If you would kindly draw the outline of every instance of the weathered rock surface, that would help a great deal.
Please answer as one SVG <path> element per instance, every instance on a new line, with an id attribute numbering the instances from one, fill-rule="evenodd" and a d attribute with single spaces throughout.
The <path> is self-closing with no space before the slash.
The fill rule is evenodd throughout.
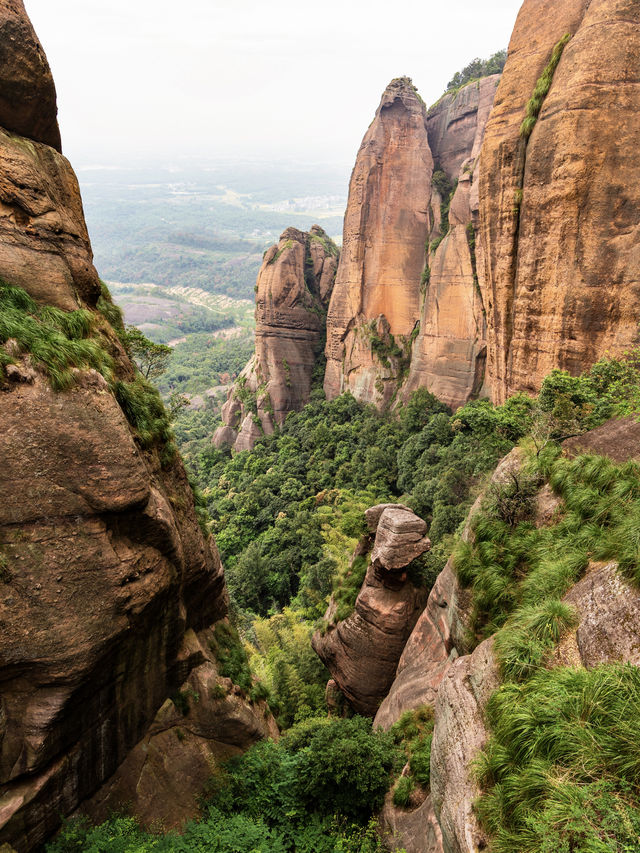
<path id="1" fill-rule="evenodd" d="M 8 844 L 21 853 L 35 849 L 58 827 L 61 818 L 98 790 L 145 735 L 166 699 L 199 667 L 202 680 L 208 655 L 184 638 L 207 628 L 226 615 L 227 601 L 223 571 L 215 544 L 200 531 L 190 486 L 180 459 L 159 447 L 143 450 L 107 382 L 96 371 L 77 371 L 72 389 L 57 393 L 19 350 L 7 343 L 16 362 L 0 382 L 0 794 L 0 846 Z M 0 11 L 2 70 L 0 121 L 11 130 L 31 134 L 32 140 L 0 130 L 0 278 L 23 287 L 41 304 L 66 309 L 93 308 L 100 290 L 87 234 L 77 182 L 68 162 L 48 142 L 57 144 L 45 131 L 56 108 L 50 73 L 20 2 L 5 0 Z M 115 334 L 98 312 L 94 312 L 95 337 L 113 355 L 115 378 L 131 382 L 135 373 Z M 220 705 L 204 695 L 199 706 L 200 723 L 207 717 L 211 737 Z M 223 709 L 218 740 L 235 745 L 230 709 Z M 244 726 L 257 738 L 265 726 L 260 708 L 254 724 Z M 148 803 L 146 815 L 150 820 L 155 807 Z"/>
<path id="2" fill-rule="evenodd" d="M 391 852 L 401 849 L 408 853 L 442 853 L 442 834 L 434 812 L 432 798 L 429 793 L 418 807 L 410 809 L 403 809 L 393 806 L 393 792 L 388 792 L 379 818 L 382 838 L 386 848 Z"/>
<path id="3" fill-rule="evenodd" d="M 490 695 L 499 686 L 499 673 L 493 654 L 493 638 L 478 645 L 473 654 L 456 659 L 444 677 L 437 695 L 435 710 L 435 723 L 431 755 L 431 791 L 434 810 L 443 835 L 443 848 L 449 853 L 474 853 L 485 848 L 487 840 L 473 810 L 473 803 L 481 792 L 473 777 L 470 764 L 488 740 L 484 719 L 484 711 Z"/>
<path id="4" fill-rule="evenodd" d="M 457 186 L 449 209 L 449 230 L 435 252 L 429 255 L 430 272 L 421 311 L 420 330 L 412 349 L 409 376 L 403 388 L 404 400 L 419 387 L 426 387 L 454 410 L 472 398 L 479 396 L 483 389 L 486 361 L 486 319 L 476 268 L 476 246 L 478 239 L 478 177 L 477 160 L 499 77 L 495 75 L 467 85 L 454 95 L 446 95 L 428 114 L 429 141 L 435 162 Z M 431 203 L 432 211 L 440 206 L 440 197 L 436 194 Z M 440 233 L 439 225 L 432 235 Z"/>
<path id="5" fill-rule="evenodd" d="M 373 716 L 391 685 L 402 650 L 426 602 L 426 591 L 415 587 L 401 570 L 431 546 L 425 536 L 426 524 L 402 505 L 384 505 L 384 510 L 379 517 L 373 553 L 379 555 L 394 568 L 385 568 L 378 558 L 369 564 L 362 588 L 356 600 L 354 612 L 344 621 L 329 625 L 325 634 L 316 631 L 312 639 L 312 646 L 331 674 L 333 680 L 353 709 L 358 713 Z M 334 604 L 330 603 L 325 619 L 331 624 Z M 369 519 L 374 519 L 379 507 L 374 507 Z"/>
<path id="6" fill-rule="evenodd" d="M 93 264 L 93 257 L 85 222 L 77 179 L 68 161 L 52 147 L 10 134 L 0 128 L 0 278 L 22 287 L 38 300 L 68 310 L 77 308 L 82 304 L 94 305 L 100 293 L 100 282 Z"/>
<path id="7" fill-rule="evenodd" d="M 229 679 L 218 676 L 215 659 L 208 648 L 208 630 L 196 636 L 192 630 L 186 633 L 181 657 L 197 655 L 203 662 L 193 670 L 177 692 L 186 708 L 179 710 L 170 698 L 165 701 L 145 735 L 109 780 L 91 800 L 83 804 L 80 810 L 96 822 L 104 822 L 114 811 L 125 810 L 136 815 L 144 826 L 152 826 L 161 814 L 164 829 L 178 828 L 188 819 L 199 813 L 198 799 L 214 772 L 222 763 L 265 737 L 278 738 L 278 729 L 264 701 L 254 706 L 249 704 L 240 690 Z"/>
<path id="8" fill-rule="evenodd" d="M 372 566 L 390 571 L 397 571 L 407 566 L 414 560 L 430 548 L 430 540 L 426 537 L 427 527 L 426 523 L 407 508 L 398 505 L 386 507 L 379 517 L 371 560 Z"/>
<path id="9" fill-rule="evenodd" d="M 2 0 L 0 7 L 0 126 L 15 134 L 43 143 L 61 151 L 61 142 L 57 119 L 57 107 L 55 85 L 45 54 L 26 13 L 22 0 Z"/>
<path id="10" fill-rule="evenodd" d="M 470 83 L 454 93 L 445 94 L 428 112 L 427 123 L 429 144 L 435 163 L 453 180 L 457 179 L 466 161 L 470 158 L 475 159 L 480 153 L 485 126 L 492 108 L 496 90 L 501 75 L 493 75 Z"/>
<path id="11" fill-rule="evenodd" d="M 281 235 L 279 243 L 267 251 L 257 280 L 255 354 L 240 375 L 223 409 L 223 423 L 214 436 L 216 447 L 231 443 L 236 450 L 251 449 L 262 435 L 272 433 L 276 425 L 281 425 L 289 412 L 300 410 L 309 400 L 313 372 L 325 342 L 325 317 L 332 291 L 338 262 L 338 248 L 319 226 L 313 226 L 309 234 L 290 227 Z"/>
<path id="12" fill-rule="evenodd" d="M 357 399 L 373 402 L 380 407 L 390 402 L 397 387 L 397 378 L 409 356 L 410 339 L 419 318 L 421 276 L 425 266 L 425 245 L 430 229 L 428 210 L 433 164 L 428 141 L 425 107 L 408 77 L 391 81 L 385 91 L 374 119 L 362 142 L 351 178 L 344 228 L 343 248 L 327 319 L 325 392 L 330 399 L 349 389 Z M 403 354 L 393 355 L 394 347 Z"/>
<path id="13" fill-rule="evenodd" d="M 600 426 L 584 434 L 563 441 L 563 454 L 570 456 L 578 455 L 582 453 L 591 453 L 608 457 L 614 462 L 619 464 L 632 459 L 640 459 L 640 423 L 634 417 L 611 419 Z"/>
<path id="14" fill-rule="evenodd" d="M 640 300 L 640 278 L 638 195 L 640 164 L 636 155 L 640 136 L 640 94 L 637 57 L 640 47 L 640 7 L 628 0 L 566 0 L 560 4 L 546 0 L 526 0 L 519 14 L 482 149 L 480 175 L 480 221 L 479 270 L 488 324 L 488 373 L 494 399 L 499 402 L 515 391 L 537 392 L 545 375 L 556 366 L 578 374 L 607 351 L 618 353 L 636 340 Z M 571 35 L 527 145 L 518 132 L 529 100 L 554 46 L 567 32 Z"/>

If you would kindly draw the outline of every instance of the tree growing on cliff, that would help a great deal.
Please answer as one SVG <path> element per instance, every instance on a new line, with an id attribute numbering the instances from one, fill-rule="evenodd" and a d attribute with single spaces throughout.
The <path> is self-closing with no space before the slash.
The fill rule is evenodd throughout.
<path id="1" fill-rule="evenodd" d="M 172 352 L 172 348 L 162 344 L 157 344 L 150 340 L 136 326 L 126 325 L 120 335 L 120 339 L 127 353 L 147 380 L 157 379 L 166 370 L 169 358 Z"/>

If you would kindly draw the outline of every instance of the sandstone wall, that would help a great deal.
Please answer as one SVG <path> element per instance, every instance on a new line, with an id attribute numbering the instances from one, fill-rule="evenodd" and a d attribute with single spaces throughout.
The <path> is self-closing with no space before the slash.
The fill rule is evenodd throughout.
<path id="1" fill-rule="evenodd" d="M 457 186 L 449 209 L 449 229 L 435 251 L 428 254 L 429 276 L 425 286 L 420 318 L 420 330 L 412 349 L 409 374 L 402 390 L 403 400 L 419 387 L 426 387 L 440 399 L 454 409 L 480 394 L 484 387 L 486 359 L 486 328 L 485 311 L 477 275 L 476 250 L 478 239 L 478 156 L 499 78 L 495 75 L 469 84 L 454 94 L 445 95 L 429 113 L 428 123 L 429 139 L 435 162 Z M 434 191 L 431 203 L 432 214 L 442 199 Z M 438 237 L 441 227 L 435 227 L 433 234 Z"/>
<path id="2" fill-rule="evenodd" d="M 537 392 L 545 375 L 556 366 L 578 374 L 607 351 L 620 352 L 637 339 L 640 293 L 638 190 L 639 163 L 636 153 L 640 137 L 638 67 L 640 8 L 628 0 L 565 0 L 560 4 L 546 0 L 526 0 L 517 19 L 507 60 L 485 136 L 480 168 L 480 279 L 488 322 L 488 372 L 494 399 L 499 402 L 515 391 Z M 573 35 L 563 53 L 528 145 L 519 133 L 527 103 L 556 43 L 567 33 Z"/>
<path id="3" fill-rule="evenodd" d="M 402 361 L 408 362 L 412 334 L 418 323 L 420 308 L 420 283 L 425 264 L 425 245 L 430 229 L 428 209 L 433 165 L 427 134 L 426 111 L 409 78 L 401 78 L 391 82 L 385 91 L 374 119 L 362 142 L 351 178 L 344 227 L 343 248 L 327 320 L 327 365 L 324 390 L 330 399 L 349 389 L 357 399 L 373 402 L 380 407 L 389 403 L 397 389 L 397 380 Z M 394 344 L 400 353 L 393 355 Z"/>

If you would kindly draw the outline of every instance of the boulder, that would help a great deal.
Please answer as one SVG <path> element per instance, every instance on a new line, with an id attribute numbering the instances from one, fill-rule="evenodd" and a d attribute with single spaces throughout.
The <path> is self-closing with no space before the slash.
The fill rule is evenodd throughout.
<path id="1" fill-rule="evenodd" d="M 399 505 L 385 508 L 380 516 L 376 531 L 376 535 L 371 560 L 374 568 L 381 568 L 390 571 L 397 571 L 408 566 L 415 559 L 430 549 L 430 541 L 426 536 L 427 524 L 410 510 Z"/>

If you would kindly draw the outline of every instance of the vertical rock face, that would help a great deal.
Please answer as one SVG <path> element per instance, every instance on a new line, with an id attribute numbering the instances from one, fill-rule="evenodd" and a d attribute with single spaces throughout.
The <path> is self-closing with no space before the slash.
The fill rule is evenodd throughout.
<path id="1" fill-rule="evenodd" d="M 336 685 L 357 713 L 373 716 L 392 683 L 400 655 L 426 601 L 426 592 L 408 580 L 406 568 L 431 546 L 426 536 L 426 523 L 406 507 L 399 505 L 382 505 L 367 511 L 369 527 L 375 538 L 364 583 L 356 601 L 353 614 L 336 625 L 330 624 L 325 634 L 316 631 L 312 639 L 312 646 L 331 674 Z M 327 618 L 333 613 L 332 602 L 327 613 Z M 367 552 L 366 548 L 359 547 L 357 553 Z"/>
<path id="2" fill-rule="evenodd" d="M 449 209 L 449 229 L 435 251 L 429 254 L 430 267 L 421 311 L 420 330 L 412 349 L 409 376 L 403 388 L 404 400 L 419 387 L 425 387 L 454 409 L 479 394 L 483 386 L 486 360 L 486 326 L 484 306 L 478 283 L 476 256 L 478 237 L 478 173 L 477 162 L 487 121 L 499 79 L 498 74 L 469 84 L 456 93 L 445 95 L 428 115 L 428 136 L 435 162 L 451 183 L 458 182 Z M 431 204 L 432 221 L 437 222 L 441 197 L 434 191 Z M 436 236 L 441 232 L 438 225 L 433 229 Z"/>
<path id="3" fill-rule="evenodd" d="M 1 0 L 0 5 L 0 126 L 11 132 L 46 144 L 61 152 L 61 142 L 57 119 L 57 109 L 55 85 L 45 54 L 26 13 L 22 0 Z"/>
<path id="4" fill-rule="evenodd" d="M 165 443 L 143 448 L 108 383 L 96 370 L 76 370 L 73 388 L 56 392 L 14 342 L 3 346 L 16 363 L 0 375 L 0 780 L 0 847 L 6 842 L 21 852 L 36 849 L 67 815 L 104 783 L 142 738 L 166 699 L 198 669 L 215 670 L 215 659 L 207 643 L 207 629 L 227 613 L 224 574 L 214 542 L 200 531 L 189 484 L 180 460 Z M 131 382 L 135 375 L 114 331 L 98 311 L 91 311 L 100 292 L 75 177 L 69 164 L 59 153 L 53 86 L 48 66 L 20 2 L 0 3 L 2 78 L 0 150 L 0 275 L 8 284 L 25 288 L 40 305 L 90 309 L 93 340 L 111 354 L 116 381 Z M 200 712 L 211 709 L 211 727 L 215 729 L 216 711 L 204 694 Z M 247 726 L 247 740 L 262 734 L 258 723 Z M 34 111 L 29 113 L 30 98 L 22 96 L 22 83 L 34 96 Z"/>
<path id="5" fill-rule="evenodd" d="M 338 260 L 338 248 L 317 224 L 308 234 L 291 227 L 282 234 L 279 243 L 267 250 L 257 281 L 255 355 L 242 372 L 223 408 L 223 424 L 214 435 L 215 445 L 232 444 L 236 450 L 250 450 L 262 435 L 272 433 L 275 425 L 281 425 L 289 412 L 300 410 L 309 400 L 313 373 L 324 346 L 326 313 L 333 288 Z"/>
<path id="6" fill-rule="evenodd" d="M 351 178 L 344 228 L 343 248 L 327 320 L 327 368 L 325 378 L 325 392 L 330 399 L 349 389 L 357 398 L 384 406 L 392 399 L 397 388 L 397 378 L 407 366 L 412 334 L 417 327 L 420 308 L 420 283 L 425 264 L 425 245 L 430 229 L 428 210 L 433 163 L 428 140 L 425 107 L 408 77 L 392 81 L 385 91 L 374 119 L 362 142 Z"/>
<path id="7" fill-rule="evenodd" d="M 640 225 L 638 213 L 640 106 L 637 54 L 640 49 L 640 7 L 630 0 L 565 0 L 560 4 L 545 0 L 526 0 L 518 17 L 492 115 L 487 126 L 480 168 L 481 278 L 488 323 L 488 371 L 495 400 L 499 402 L 516 390 L 537 391 L 544 376 L 555 366 L 578 373 L 608 351 L 619 352 L 635 341 L 640 307 Z M 526 106 L 556 44 L 566 33 L 571 34 L 528 142 L 519 135 Z"/>

